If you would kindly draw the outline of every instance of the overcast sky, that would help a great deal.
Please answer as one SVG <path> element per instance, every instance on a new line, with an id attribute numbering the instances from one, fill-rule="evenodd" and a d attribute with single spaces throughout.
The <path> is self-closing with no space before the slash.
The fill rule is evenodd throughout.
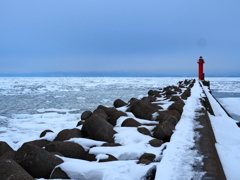
<path id="1" fill-rule="evenodd" d="M 0 0 L 0 73 L 22 73 L 45 72 L 120 72 L 143 73 L 152 73 L 174 75 L 197 75 L 197 63 L 199 56 L 203 56 L 205 62 L 205 73 L 215 75 L 240 73 L 240 0 L 234 0 L 120 0 Z"/>

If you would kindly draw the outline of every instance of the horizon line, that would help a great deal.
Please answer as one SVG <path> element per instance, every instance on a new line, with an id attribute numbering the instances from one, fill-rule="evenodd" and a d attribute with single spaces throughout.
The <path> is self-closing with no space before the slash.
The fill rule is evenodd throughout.
<path id="1" fill-rule="evenodd" d="M 166 74 L 150 73 L 140 73 L 120 72 L 43 72 L 41 73 L 38 72 L 34 73 L 0 73 L 0 77 L 198 77 L 197 74 L 180 74 L 182 73 L 176 74 Z M 227 73 L 225 74 L 212 74 L 205 76 L 208 77 L 240 77 L 240 74 L 232 73 L 233 74 Z"/>

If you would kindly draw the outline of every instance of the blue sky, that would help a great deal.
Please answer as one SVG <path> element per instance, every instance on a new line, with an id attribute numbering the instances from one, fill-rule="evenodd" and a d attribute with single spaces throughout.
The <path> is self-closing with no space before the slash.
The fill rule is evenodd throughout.
<path id="1" fill-rule="evenodd" d="M 240 73 L 240 1 L 236 0 L 225 1 L 221 0 L 173 0 L 169 1 L 165 0 L 71 0 L 0 0 L 0 73 L 70 72 L 112 72 L 176 75 L 197 75 L 197 63 L 199 56 L 203 56 L 205 62 L 205 73 L 211 75 L 224 75 Z"/>

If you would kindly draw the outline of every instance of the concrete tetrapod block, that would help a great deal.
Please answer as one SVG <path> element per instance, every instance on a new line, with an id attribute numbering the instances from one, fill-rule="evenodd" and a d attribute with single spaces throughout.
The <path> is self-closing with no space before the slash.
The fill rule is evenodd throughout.
<path id="1" fill-rule="evenodd" d="M 54 132 L 51 130 L 45 130 L 40 134 L 40 138 L 45 136 L 46 134 L 51 132 L 52 133 Z"/>
<path id="2" fill-rule="evenodd" d="M 154 137 L 161 140 L 165 142 L 169 142 L 170 140 L 170 138 L 173 133 L 173 131 L 175 128 L 173 124 L 167 121 L 165 121 L 160 123 L 154 128 L 153 133 L 153 137 Z"/>
<path id="3" fill-rule="evenodd" d="M 83 137 L 83 136 L 80 130 L 76 128 L 72 129 L 65 129 L 59 132 L 57 136 L 54 140 L 55 141 L 62 141 L 69 140 L 71 138 L 76 138 Z"/>
<path id="4" fill-rule="evenodd" d="M 92 112 L 90 111 L 84 111 L 81 115 L 81 120 L 85 120 L 91 116 L 92 114 Z"/>
<path id="5" fill-rule="evenodd" d="M 87 119 L 83 125 L 83 127 L 87 132 L 88 133 L 90 138 L 94 140 L 105 141 L 110 143 L 114 142 L 114 141 L 113 137 L 116 132 L 114 130 L 112 125 L 100 116 L 96 115 L 98 114 L 94 114 L 89 118 Z"/>
<path id="6" fill-rule="evenodd" d="M 153 162 L 156 156 L 155 154 L 149 153 L 145 153 L 139 158 L 139 162 L 138 160 L 137 164 L 146 164 L 147 165 Z"/>
<path id="7" fill-rule="evenodd" d="M 28 143 L 29 144 L 33 144 L 39 147 L 44 147 L 49 143 L 51 142 L 45 139 L 39 139 L 41 140 L 36 140 L 27 142 L 24 144 Z"/>
<path id="8" fill-rule="evenodd" d="M 177 124 L 178 120 L 175 116 L 170 114 L 170 113 L 165 112 L 167 111 L 161 111 L 157 114 L 159 114 L 159 116 L 157 116 L 157 121 L 161 122 L 159 123 L 166 121 L 170 122 L 175 126 Z"/>
<path id="9" fill-rule="evenodd" d="M 168 107 L 168 110 L 177 110 L 181 115 L 183 111 L 183 108 L 184 104 L 183 104 L 179 101 L 177 101 L 175 102 Z"/>
<path id="10" fill-rule="evenodd" d="M 54 169 L 51 175 L 50 179 L 70 179 L 66 173 L 59 167 L 58 167 Z"/>
<path id="11" fill-rule="evenodd" d="M 119 108 L 120 107 L 128 105 L 127 104 L 127 103 L 120 99 L 116 99 L 113 104 L 115 108 Z"/>
<path id="12" fill-rule="evenodd" d="M 151 136 L 151 134 L 149 130 L 147 128 L 143 127 L 138 127 L 137 130 L 138 132 L 143 134 L 146 135 Z"/>
<path id="13" fill-rule="evenodd" d="M 154 90 L 149 90 L 148 93 L 149 96 L 160 97 L 161 97 L 160 91 Z"/>
<path id="14" fill-rule="evenodd" d="M 138 100 L 138 101 L 133 102 L 130 106 L 127 111 L 129 112 L 129 111 L 133 113 L 135 117 L 143 119 L 152 120 L 153 116 L 154 113 L 158 111 L 159 107 L 156 106 L 158 105 L 154 105 L 150 103 L 143 100 L 143 101 Z"/>
<path id="15" fill-rule="evenodd" d="M 4 160 L 11 159 L 13 160 L 16 152 L 13 150 L 9 150 L 11 151 L 8 151 L 1 156 L 0 159 L 0 160 Z"/>
<path id="16" fill-rule="evenodd" d="M 143 125 L 134 119 L 132 118 L 128 118 L 122 122 L 121 126 L 124 127 L 137 127 Z"/>
<path id="17" fill-rule="evenodd" d="M 109 123 L 113 125 L 114 126 L 115 126 L 118 118 L 122 116 L 126 116 L 128 115 L 124 112 L 120 111 L 115 111 L 109 114 Z"/>
<path id="18" fill-rule="evenodd" d="M 45 151 L 46 150 L 50 152 L 58 152 L 62 154 L 63 156 L 71 158 L 84 159 L 85 159 L 86 153 L 83 147 L 80 145 L 73 142 L 68 142 L 54 141 L 50 143 L 45 147 Z"/>
<path id="19" fill-rule="evenodd" d="M 37 178 L 44 178 L 48 179 L 49 178 L 52 171 L 55 167 L 56 166 L 63 162 L 62 160 L 49 152 L 35 145 L 26 143 L 22 145 L 22 147 L 18 149 L 14 157 L 14 160 L 28 172 L 32 177 Z"/>
<path id="20" fill-rule="evenodd" d="M 17 163 L 13 160 L 9 160 L 10 159 L 6 160 L 0 160 L 0 178 L 3 180 L 34 180 L 34 178 L 25 170 Z"/>
<path id="21" fill-rule="evenodd" d="M 0 157 L 4 154 L 9 151 L 13 151 L 13 150 L 6 142 L 2 141 L 0 141 Z"/>

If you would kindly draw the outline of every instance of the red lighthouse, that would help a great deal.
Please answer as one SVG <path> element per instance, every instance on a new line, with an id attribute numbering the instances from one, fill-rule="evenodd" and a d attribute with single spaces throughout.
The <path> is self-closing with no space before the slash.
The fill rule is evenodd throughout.
<path id="1" fill-rule="evenodd" d="M 200 56 L 199 61 L 197 63 L 199 64 L 198 75 L 199 80 L 204 80 L 204 76 L 203 67 L 204 62 L 205 63 L 203 58 L 201 57 L 203 56 Z"/>

